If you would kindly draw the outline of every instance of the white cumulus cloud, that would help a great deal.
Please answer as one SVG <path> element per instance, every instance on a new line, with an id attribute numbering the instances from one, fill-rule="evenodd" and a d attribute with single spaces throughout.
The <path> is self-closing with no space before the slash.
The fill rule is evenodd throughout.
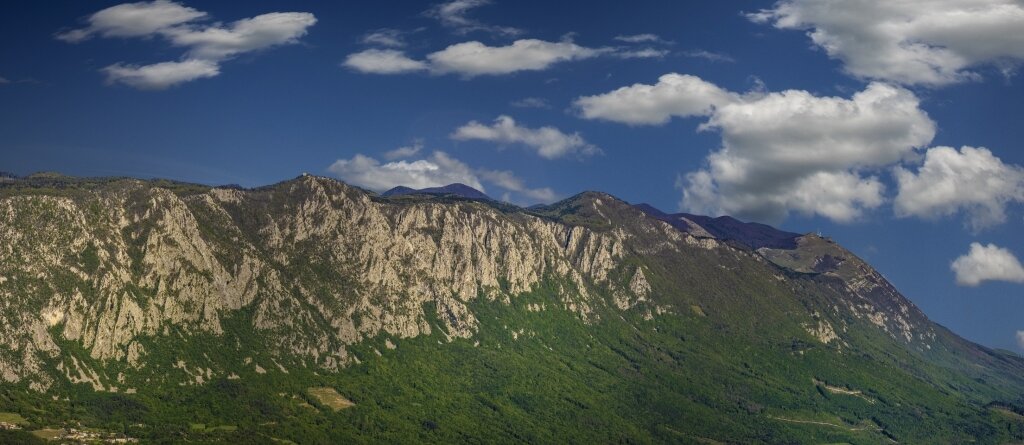
<path id="1" fill-rule="evenodd" d="M 157 0 L 148 2 L 127 3 L 113 6 L 94 13 L 86 19 L 88 27 L 61 32 L 56 35 L 58 39 L 73 43 L 83 41 L 98 35 L 105 37 L 146 37 L 157 33 L 164 32 L 176 26 L 206 17 L 207 13 L 167 0 Z"/>
<path id="2" fill-rule="evenodd" d="M 455 74 L 467 79 L 482 76 L 506 75 L 527 71 L 544 71 L 560 63 L 584 60 L 602 56 L 625 59 L 646 58 L 660 58 L 669 54 L 668 50 L 653 48 L 614 47 L 590 47 L 579 45 L 568 39 L 555 42 L 536 39 L 520 39 L 506 45 L 492 46 L 479 41 L 460 42 L 427 54 L 422 58 L 411 57 L 404 51 L 396 49 L 369 49 L 348 55 L 342 65 L 353 70 L 370 74 L 396 74 L 423 71 L 438 75 Z"/>
<path id="3" fill-rule="evenodd" d="M 1002 281 L 1020 283 L 1024 283 L 1024 269 L 1018 259 L 1011 251 L 993 244 L 983 245 L 974 241 L 970 246 L 969 252 L 952 262 L 951 267 L 955 274 L 957 283 L 966 286 L 976 286 L 985 281 Z"/>
<path id="4" fill-rule="evenodd" d="M 768 23 L 779 29 L 805 30 L 813 43 L 832 57 L 842 61 L 845 71 L 856 77 L 885 80 L 904 84 L 939 86 L 977 77 L 974 67 L 992 64 L 1005 71 L 1012 70 L 1024 57 L 1024 4 L 1018 0 L 852 0 L 844 1 L 782 0 L 769 9 L 747 15 L 754 22 Z"/>
<path id="5" fill-rule="evenodd" d="M 342 64 L 346 67 L 363 73 L 380 74 L 398 74 L 426 70 L 429 66 L 424 62 L 412 59 L 406 55 L 403 51 L 391 49 L 369 49 L 356 53 L 350 54 Z"/>
<path id="6" fill-rule="evenodd" d="M 604 48 L 590 48 L 578 45 L 570 41 L 551 42 L 534 39 L 521 39 L 504 46 L 490 46 L 478 41 L 463 42 L 451 45 L 444 49 L 427 54 L 425 60 L 418 60 L 410 57 L 403 51 L 392 49 L 369 49 L 349 55 L 343 63 L 345 67 L 368 74 L 395 74 L 419 71 L 428 71 L 434 74 L 455 74 L 468 78 L 484 75 L 504 75 L 524 71 L 539 71 L 547 69 L 557 63 L 591 58 L 604 54 L 610 54 L 628 57 L 625 52 Z M 654 54 L 633 54 L 634 57 L 654 57 Z"/>
<path id="7" fill-rule="evenodd" d="M 202 78 L 213 77 L 219 74 L 219 66 L 215 63 L 203 60 L 186 60 L 179 62 L 165 62 L 142 66 L 134 65 L 116 64 L 106 67 L 102 70 L 106 75 L 108 84 L 119 83 L 139 89 L 150 90 L 160 90 L 181 83 Z"/>
<path id="8" fill-rule="evenodd" d="M 713 84 L 695 76 L 671 73 L 660 77 L 655 85 L 637 84 L 625 87 L 603 94 L 578 98 L 574 104 L 584 118 L 605 120 L 633 125 L 657 125 L 666 123 L 673 117 L 707 116 L 715 107 L 739 101 L 738 95 L 724 90 Z"/>
<path id="9" fill-rule="evenodd" d="M 484 75 L 500 75 L 523 71 L 537 71 L 546 69 L 555 63 L 592 58 L 607 50 L 584 47 L 569 41 L 551 42 L 535 39 L 520 39 L 507 46 L 490 46 L 477 41 L 464 42 L 452 45 L 442 50 L 432 53 L 427 56 L 433 71 L 440 73 L 453 73 L 469 77 Z"/>
<path id="10" fill-rule="evenodd" d="M 377 159 L 359 154 L 350 159 L 339 159 L 328 168 L 329 171 L 348 183 L 376 191 L 381 192 L 397 186 L 404 186 L 416 189 L 445 186 L 454 183 L 461 183 L 485 192 L 484 188 L 477 176 L 469 166 L 441 151 L 435 151 L 429 158 L 412 161 L 396 161 L 381 164 Z"/>
<path id="11" fill-rule="evenodd" d="M 315 24 L 317 20 L 313 14 L 302 12 L 274 12 L 236 21 L 227 26 L 175 27 L 163 32 L 174 45 L 189 48 L 189 57 L 211 60 L 221 60 L 238 54 L 296 42 L 307 33 L 309 27 Z"/>
<path id="12" fill-rule="evenodd" d="M 839 222 L 847 222 L 859 218 L 864 210 L 876 208 L 884 202 L 884 186 L 872 172 L 911 157 L 916 149 L 928 145 L 935 133 L 935 124 L 919 106 L 918 98 L 910 90 L 875 82 L 849 98 L 817 96 L 806 91 L 756 92 L 741 94 L 727 91 L 698 77 L 673 73 L 662 76 L 655 85 L 636 84 L 604 94 L 579 98 L 575 103 L 583 118 L 608 120 L 633 125 L 663 125 L 673 117 L 702 116 L 708 118 L 698 129 L 721 132 L 722 147 L 708 156 L 705 168 L 681 176 L 677 184 L 683 191 L 681 207 L 694 213 L 727 214 L 743 218 L 771 222 L 779 222 L 793 211 L 809 215 L 820 215 Z"/>
<path id="13" fill-rule="evenodd" d="M 578 133 L 566 134 L 554 127 L 546 126 L 534 129 L 518 125 L 513 118 L 503 115 L 495 119 L 494 123 L 490 125 L 472 121 L 452 132 L 451 138 L 459 141 L 478 140 L 489 141 L 501 144 L 522 144 L 534 150 L 543 158 L 552 159 L 563 157 L 570 155 L 585 156 L 597 154 L 601 152 L 599 148 L 587 142 Z"/>
<path id="14" fill-rule="evenodd" d="M 1016 331 L 1016 338 L 1018 347 L 1024 350 L 1024 330 L 1020 331 Z"/>
<path id="15" fill-rule="evenodd" d="M 1006 221 L 1006 206 L 1012 202 L 1024 202 L 1024 168 L 1004 163 L 987 149 L 964 146 L 959 151 L 950 147 L 936 147 L 929 149 L 916 173 L 898 166 L 893 173 L 900 188 L 894 203 L 895 215 L 902 217 L 913 216 L 931 218 L 953 215 L 962 212 L 968 216 L 968 226 L 977 231 Z"/>
<path id="16" fill-rule="evenodd" d="M 56 38 L 71 43 L 79 43 L 97 35 L 110 38 L 161 38 L 171 45 L 184 48 L 186 52 L 180 61 L 145 65 L 116 63 L 103 68 L 109 83 L 120 83 L 141 89 L 163 89 L 176 84 L 218 75 L 223 61 L 237 55 L 281 45 L 296 43 L 317 21 L 313 14 L 302 12 L 274 12 L 239 20 L 226 25 L 221 23 L 201 24 L 201 20 L 208 18 L 208 14 L 172 1 L 156 0 L 149 2 L 128 3 L 114 6 L 95 13 L 87 19 L 88 27 L 57 33 Z"/>
<path id="17" fill-rule="evenodd" d="M 347 183 L 380 192 L 399 186 L 404 186 L 416 189 L 445 186 L 454 183 L 461 183 L 486 193 L 483 183 L 487 183 L 505 191 L 502 196 L 505 201 L 529 204 L 553 202 L 558 196 L 550 187 L 529 187 L 524 180 L 508 170 L 494 170 L 483 168 L 474 168 L 444 152 L 436 151 L 423 159 L 394 161 L 383 163 L 372 157 L 358 154 L 349 159 L 338 159 L 327 170 Z M 403 157 L 413 156 L 420 150 L 418 145 L 414 145 L 415 149 L 403 153 Z M 404 150 L 409 147 L 404 147 L 397 150 Z"/>
<path id="18" fill-rule="evenodd" d="M 878 179 L 866 172 L 898 162 L 912 155 L 915 149 L 927 145 L 935 135 L 935 124 L 919 106 L 919 100 L 910 91 L 884 84 L 872 83 L 849 99 L 837 97 L 821 97 L 799 90 L 748 96 L 737 102 L 725 104 L 714 109 L 707 122 L 699 127 L 704 130 L 719 130 L 722 136 L 722 148 L 708 156 L 706 170 L 718 192 L 709 200 L 684 192 L 683 206 L 690 209 L 737 215 L 768 221 L 781 221 L 791 210 L 810 215 L 817 214 L 839 222 L 847 222 L 859 218 L 864 210 L 875 208 L 882 204 L 884 187 Z"/>

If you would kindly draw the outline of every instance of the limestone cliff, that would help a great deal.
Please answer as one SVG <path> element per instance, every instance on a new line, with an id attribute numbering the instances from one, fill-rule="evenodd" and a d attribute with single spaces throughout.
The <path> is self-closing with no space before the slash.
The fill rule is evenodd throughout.
<path id="1" fill-rule="evenodd" d="M 0 376 L 9 383 L 27 379 L 36 389 L 45 390 L 56 377 L 41 371 L 45 359 L 58 359 L 65 378 L 93 382 L 98 390 L 110 386 L 110 377 L 62 353 L 57 340 L 78 341 L 93 359 L 145 366 L 147 351 L 140 340 L 165 335 L 172 331 L 221 333 L 223 316 L 244 308 L 252 310 L 254 329 L 273 332 L 278 355 L 297 355 L 317 366 L 331 370 L 350 362 L 345 346 L 382 333 L 402 338 L 430 332 L 424 305 L 431 302 L 450 337 L 471 337 L 477 322 L 467 303 L 479 298 L 506 302 L 545 279 L 557 279 L 564 283 L 560 304 L 587 319 L 594 304 L 605 304 L 593 295 L 594 286 L 608 285 L 646 297 L 643 283 L 608 283 L 629 238 L 624 232 L 599 232 L 520 212 L 511 213 L 474 201 L 386 200 L 329 179 L 305 176 L 275 186 L 248 191 L 229 189 L 179 190 L 137 180 L 103 181 L 70 193 L 25 191 L 0 199 L 0 304 L 6 316 L 0 318 Z"/>

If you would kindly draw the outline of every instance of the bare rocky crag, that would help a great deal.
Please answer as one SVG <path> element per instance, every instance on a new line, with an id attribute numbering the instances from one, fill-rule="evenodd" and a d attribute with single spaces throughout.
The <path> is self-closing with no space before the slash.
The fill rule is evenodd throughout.
<path id="1" fill-rule="evenodd" d="M 593 300 L 587 290 L 591 285 L 606 283 L 628 236 L 620 231 L 600 233 L 525 214 L 506 214 L 478 202 L 410 202 L 399 205 L 373 199 L 370 194 L 329 179 L 305 176 L 272 189 L 249 191 L 218 189 L 184 195 L 137 180 L 118 180 L 72 196 L 27 193 L 0 199 L 0 305 L 6 315 L 0 319 L 0 377 L 11 384 L 25 380 L 36 390 L 45 391 L 56 378 L 92 383 L 97 390 L 116 389 L 117 381 L 63 353 L 53 337 L 80 342 L 93 359 L 145 366 L 147 352 L 138 339 L 166 334 L 170 326 L 215 334 L 221 332 L 221 316 L 245 307 L 253 309 L 255 329 L 279 332 L 277 353 L 297 355 L 324 369 L 336 369 L 350 362 L 345 346 L 382 332 L 401 338 L 430 332 L 422 308 L 432 301 L 450 336 L 472 337 L 476 321 L 465 303 L 477 298 L 505 300 L 530 289 L 544 277 L 555 276 L 567 283 L 562 295 L 564 307 L 587 318 Z M 295 266 L 296 258 L 331 271 L 326 281 L 287 277 L 281 272 Z M 637 281 L 621 291 L 624 308 L 647 295 L 639 270 Z M 48 375 L 41 370 L 45 359 L 59 359 L 63 375 Z"/>
<path id="2" fill-rule="evenodd" d="M 271 339 L 272 363 L 249 360 L 235 364 L 261 372 L 288 370 L 282 363 L 295 361 L 330 373 L 356 361 L 346 347 L 380 335 L 402 339 L 431 333 L 430 318 L 440 319 L 448 338 L 471 338 L 478 327 L 471 303 L 481 299 L 504 305 L 546 281 L 558 283 L 557 306 L 595 324 L 606 310 L 639 312 L 647 319 L 695 310 L 722 318 L 747 310 L 752 324 L 792 323 L 806 340 L 841 350 L 847 344 L 846 331 L 861 321 L 918 352 L 962 347 L 983 355 L 985 351 L 939 330 L 875 271 L 848 252 L 811 236 L 800 238 L 797 249 L 750 249 L 726 239 L 718 239 L 692 221 L 693 230 L 680 230 L 606 194 L 588 192 L 548 207 L 529 211 L 501 204 L 444 197 L 382 197 L 328 178 L 306 175 L 276 185 L 248 190 L 129 179 L 91 180 L 19 180 L 0 192 L 0 380 L 45 393 L 58 382 L 88 383 L 97 391 L 134 391 L 121 370 L 148 367 L 149 340 L 174 335 L 221 335 L 225 318 L 242 311 L 251 314 L 251 329 Z M 176 362 L 198 384 L 234 374 L 193 363 Z M 751 294 L 719 295 L 712 286 L 749 281 L 751 276 L 766 283 Z M 67 344 L 79 345 L 84 357 L 67 350 Z M 778 305 L 776 316 L 764 308 Z M 781 301 L 776 295 L 801 296 Z"/>

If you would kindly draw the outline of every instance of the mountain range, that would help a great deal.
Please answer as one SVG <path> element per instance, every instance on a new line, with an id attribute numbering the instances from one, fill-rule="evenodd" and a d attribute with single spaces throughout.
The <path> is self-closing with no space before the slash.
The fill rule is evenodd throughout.
<path id="1" fill-rule="evenodd" d="M 497 202 L 463 184 L 420 190 L 397 188 L 379 195 L 332 179 L 308 175 L 260 188 L 215 187 L 164 180 L 71 177 L 44 173 L 0 182 L 0 441 L 28 442 L 46 440 L 241 443 L 582 443 L 1010 443 L 1024 440 L 1024 358 L 977 345 L 936 324 L 867 263 L 826 236 L 797 234 L 731 218 L 665 213 L 645 204 L 633 205 L 601 192 L 585 192 L 553 204 L 524 208 Z"/>
<path id="2" fill-rule="evenodd" d="M 388 197 L 392 197 L 410 195 L 422 195 L 451 196 L 469 199 L 484 200 L 491 200 L 491 198 L 482 192 L 476 189 L 461 183 L 454 183 L 446 186 L 417 189 L 401 186 L 397 186 L 382 193 L 381 196 Z"/>

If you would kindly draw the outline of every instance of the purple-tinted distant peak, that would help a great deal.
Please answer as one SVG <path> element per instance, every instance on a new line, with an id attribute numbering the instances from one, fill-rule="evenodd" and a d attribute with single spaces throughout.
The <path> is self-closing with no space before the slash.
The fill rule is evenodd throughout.
<path id="1" fill-rule="evenodd" d="M 438 196 L 451 195 L 468 199 L 481 200 L 491 200 L 491 198 L 482 192 L 474 188 L 464 184 L 458 183 L 454 183 L 440 187 L 434 187 L 419 189 L 414 189 L 403 186 L 397 186 L 381 194 L 381 196 L 387 197 L 409 195 L 434 195 Z"/>
<path id="2" fill-rule="evenodd" d="M 730 216 L 713 217 L 684 213 L 668 214 L 648 204 L 644 203 L 633 206 L 652 217 L 664 221 L 681 231 L 690 233 L 694 230 L 687 220 L 703 229 L 707 232 L 719 239 L 736 241 L 753 249 L 764 247 L 787 249 L 797 248 L 796 239 L 801 234 L 779 230 L 768 225 L 757 223 L 746 223 Z"/>

